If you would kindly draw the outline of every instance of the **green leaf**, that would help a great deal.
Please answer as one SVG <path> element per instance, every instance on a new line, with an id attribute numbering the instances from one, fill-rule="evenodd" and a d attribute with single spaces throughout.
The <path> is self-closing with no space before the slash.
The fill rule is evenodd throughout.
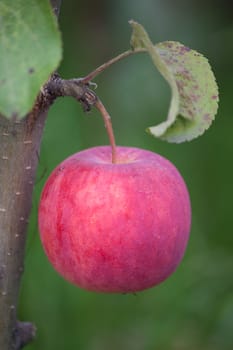
<path id="1" fill-rule="evenodd" d="M 212 71 L 207 59 L 199 53 L 177 42 L 170 41 L 164 42 L 154 45 L 151 41 L 148 35 L 142 26 L 136 22 L 130 21 L 133 30 L 131 40 L 131 46 L 133 50 L 144 49 L 148 52 L 154 64 L 162 75 L 170 85 L 172 94 L 170 106 L 166 120 L 158 125 L 147 129 L 152 135 L 167 141 L 179 143 L 185 141 L 191 140 L 201 135 L 211 124 L 217 112 L 218 106 L 218 88 Z"/>
<path id="2" fill-rule="evenodd" d="M 60 34 L 58 30 L 56 20 L 48 0 L 42 0 L 38 1 L 32 0 L 1 0 L 0 3 L 0 113 L 8 118 L 21 118 L 29 112 L 33 106 L 35 100 L 40 88 L 48 79 L 50 75 L 57 67 L 61 59 L 61 41 Z"/>

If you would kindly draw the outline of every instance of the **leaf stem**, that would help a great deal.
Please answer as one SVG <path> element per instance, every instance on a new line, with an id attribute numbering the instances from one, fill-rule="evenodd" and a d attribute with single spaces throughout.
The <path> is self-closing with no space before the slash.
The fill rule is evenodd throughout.
<path id="1" fill-rule="evenodd" d="M 117 151 L 116 147 L 115 138 L 111 121 L 111 117 L 110 116 L 100 99 L 98 98 L 96 102 L 95 101 L 95 106 L 99 111 L 101 114 L 103 118 L 106 129 L 108 136 L 110 144 L 112 151 L 112 163 L 115 164 L 117 163 Z"/>
<path id="2" fill-rule="evenodd" d="M 95 70 L 89 73 L 86 77 L 82 78 L 82 83 L 85 84 L 89 83 L 92 80 L 98 75 L 107 69 L 107 68 L 121 60 L 127 57 L 137 53 L 145 52 L 147 51 L 143 48 L 138 48 L 140 49 L 131 50 L 131 49 L 126 51 L 111 59 L 95 69 Z"/>

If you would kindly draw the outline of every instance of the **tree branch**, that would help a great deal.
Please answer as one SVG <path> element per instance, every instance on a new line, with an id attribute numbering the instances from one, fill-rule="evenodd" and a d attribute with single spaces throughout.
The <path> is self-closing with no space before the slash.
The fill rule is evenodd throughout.
<path id="1" fill-rule="evenodd" d="M 52 96 L 40 93 L 32 111 L 24 118 L 20 120 L 9 120 L 0 115 L 0 316 L 0 350 L 18 350 L 22 348 L 35 337 L 35 327 L 30 322 L 17 322 L 17 307 L 21 276 L 23 272 L 27 224 L 31 208 L 32 195 L 43 128 L 49 107 L 53 101 Z M 58 16 L 61 0 L 51 0 L 51 4 L 56 15 Z"/>
<path id="2" fill-rule="evenodd" d="M 97 97 L 95 93 L 89 88 L 90 84 L 89 83 L 85 84 L 83 83 L 82 78 L 77 78 L 65 80 L 61 78 L 58 74 L 54 74 L 53 76 L 44 87 L 42 91 L 46 96 L 50 96 L 51 99 L 54 100 L 58 97 L 69 96 L 73 97 L 80 102 L 83 107 L 84 111 L 88 112 L 91 108 L 97 102 Z"/>
<path id="3" fill-rule="evenodd" d="M 33 338 L 34 331 L 29 334 L 29 329 L 33 330 L 35 326 L 23 323 L 21 324 L 17 322 L 17 303 L 19 292 L 21 276 L 23 272 L 24 260 L 24 253 L 26 238 L 26 230 L 31 207 L 32 194 L 36 170 L 38 162 L 38 156 L 43 128 L 48 109 L 49 104 L 43 104 L 40 98 L 31 113 L 21 120 L 8 120 L 0 115 L 0 243 L 0 321 L 0 350 L 17 350 L 21 348 L 16 344 L 23 344 L 28 340 Z M 19 338 L 24 333 L 24 341 Z"/>

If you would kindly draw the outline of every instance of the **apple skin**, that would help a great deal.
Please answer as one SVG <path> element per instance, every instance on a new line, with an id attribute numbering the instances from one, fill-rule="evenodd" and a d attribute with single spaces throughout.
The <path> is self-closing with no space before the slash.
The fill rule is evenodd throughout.
<path id="1" fill-rule="evenodd" d="M 71 156 L 62 162 L 51 174 L 44 187 L 41 197 L 39 208 L 39 229 L 42 243 L 48 258 L 54 267 L 64 278 L 80 287 L 91 291 L 115 293 L 123 293 L 140 291 L 157 285 L 173 273 L 183 257 L 189 237 L 191 221 L 191 210 L 189 196 L 185 183 L 175 166 L 163 157 L 150 151 L 128 147 L 117 147 L 117 163 L 111 164 L 111 148 L 107 146 L 101 146 L 82 151 Z"/>

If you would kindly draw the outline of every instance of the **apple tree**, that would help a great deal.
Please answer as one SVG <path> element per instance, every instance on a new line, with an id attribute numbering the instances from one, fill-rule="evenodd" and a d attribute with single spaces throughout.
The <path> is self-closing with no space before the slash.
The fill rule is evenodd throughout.
<path id="1" fill-rule="evenodd" d="M 132 29 L 129 49 L 108 61 L 82 78 L 63 79 L 56 72 L 62 57 L 61 36 L 59 32 L 57 21 L 62 0 L 43 0 L 39 1 L 29 0 L 2 0 L 0 4 L 0 349 L 5 350 L 21 349 L 35 336 L 35 327 L 30 322 L 17 322 L 17 303 L 21 278 L 23 271 L 27 225 L 31 207 L 32 196 L 43 130 L 49 108 L 59 96 L 72 96 L 83 106 L 84 112 L 96 107 L 103 118 L 108 133 L 112 156 L 112 164 L 117 163 L 117 148 L 109 114 L 97 94 L 93 81 L 96 76 L 120 60 L 135 54 L 149 54 L 154 65 L 171 87 L 171 101 L 166 120 L 158 125 L 148 127 L 148 133 L 165 141 L 177 143 L 191 140 L 201 135 L 211 124 L 217 111 L 218 101 L 218 91 L 214 76 L 207 60 L 199 53 L 177 42 L 170 41 L 154 44 L 143 27 L 132 19 L 129 23 Z"/>

